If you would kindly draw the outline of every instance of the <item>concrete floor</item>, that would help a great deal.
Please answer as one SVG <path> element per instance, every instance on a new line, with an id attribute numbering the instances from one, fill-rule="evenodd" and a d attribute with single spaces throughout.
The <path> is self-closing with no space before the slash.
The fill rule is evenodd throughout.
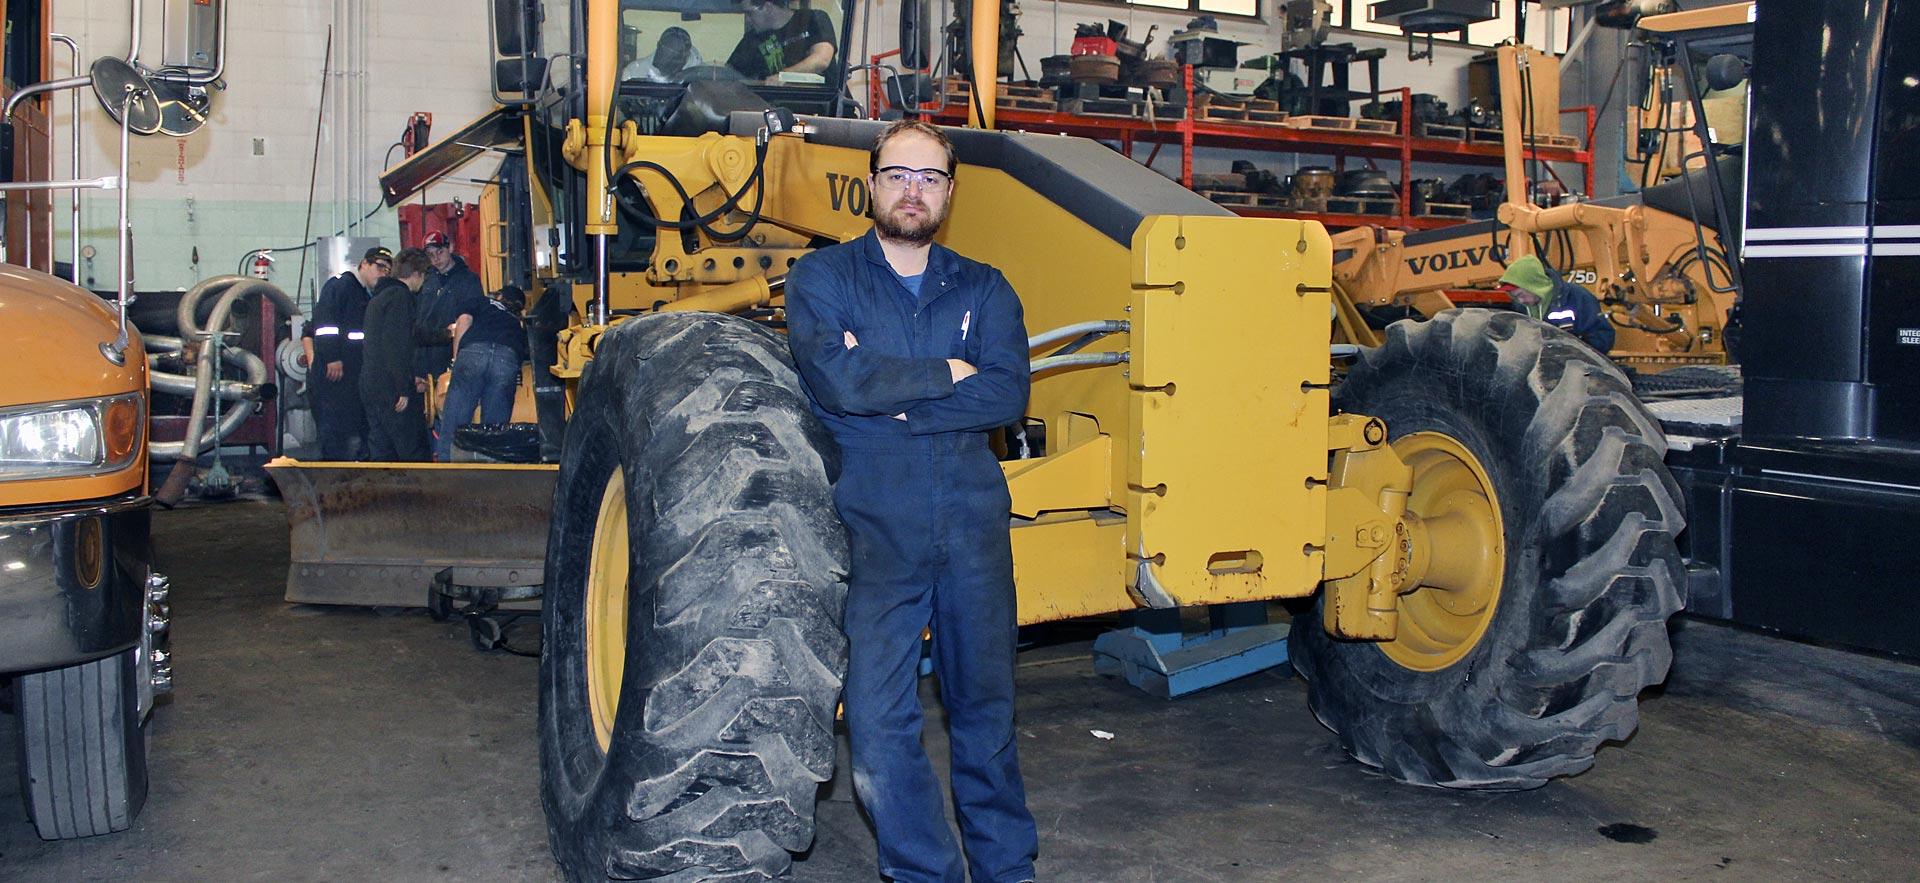
<path id="1" fill-rule="evenodd" d="M 1393 784 L 1346 759 L 1305 708 L 1303 684 L 1281 673 L 1264 673 L 1170 704 L 1091 674 L 1087 643 L 1074 635 L 1022 654 L 1019 732 L 1031 803 L 1042 829 L 1041 879 L 1070 881 L 1261 881 L 1292 877 L 1395 880 L 1914 879 L 1920 858 L 1920 668 L 1687 621 L 1678 624 L 1675 675 L 1664 691 L 1644 697 L 1642 731 L 1627 744 L 1605 748 L 1592 772 L 1533 792 L 1496 794 L 1437 792 Z M 39 841 L 25 820 L 12 775 L 0 775 L 0 880 L 553 880 L 537 785 L 534 659 L 474 652 L 462 625 L 433 623 L 423 615 L 289 606 L 280 601 L 286 531 L 276 503 L 244 502 L 161 513 L 155 522 L 161 569 L 174 576 L 177 693 L 158 710 L 151 732 L 152 794 L 133 831 L 58 845 Z M 800 881 L 872 881 L 873 841 L 841 782 L 822 801 L 817 845 L 794 872 Z M 0 728 L 0 757 L 15 753 L 11 722 Z"/>

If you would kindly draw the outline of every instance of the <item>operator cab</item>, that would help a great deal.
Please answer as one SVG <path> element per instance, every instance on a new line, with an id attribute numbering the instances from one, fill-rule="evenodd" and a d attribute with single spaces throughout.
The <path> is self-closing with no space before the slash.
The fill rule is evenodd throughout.
<path id="1" fill-rule="evenodd" d="M 780 106 L 802 114 L 837 116 L 852 110 L 845 88 L 852 0 L 623 0 L 620 13 L 618 114 L 636 122 L 643 133 L 665 132 L 673 119 L 722 120 L 738 104 L 749 99 L 762 106 Z M 690 108 L 685 103 L 726 106 Z"/>

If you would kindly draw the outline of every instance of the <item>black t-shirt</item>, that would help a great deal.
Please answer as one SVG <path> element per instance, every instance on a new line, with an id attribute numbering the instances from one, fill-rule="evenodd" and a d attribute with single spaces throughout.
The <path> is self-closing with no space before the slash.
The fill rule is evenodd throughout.
<path id="1" fill-rule="evenodd" d="M 497 302 L 484 296 L 470 296 L 464 300 L 461 313 L 472 316 L 470 325 L 461 337 L 462 346 L 480 343 L 500 344 L 509 348 L 523 359 L 527 357 L 528 343 L 520 317 L 509 311 Z"/>
<path id="2" fill-rule="evenodd" d="M 804 59 L 813 46 L 823 42 L 834 45 L 835 37 L 832 22 L 824 11 L 815 9 L 801 9 L 782 27 L 773 31 L 744 34 L 726 64 L 752 81 L 764 79 Z"/>

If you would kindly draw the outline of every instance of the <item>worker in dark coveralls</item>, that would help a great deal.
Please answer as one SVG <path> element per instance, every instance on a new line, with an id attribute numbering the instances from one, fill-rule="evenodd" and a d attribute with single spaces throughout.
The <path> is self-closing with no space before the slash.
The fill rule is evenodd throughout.
<path id="1" fill-rule="evenodd" d="M 1018 767 L 1014 731 L 1015 600 L 1009 532 L 1010 494 L 986 433 L 1021 420 L 1029 393 L 1029 357 L 1021 303 L 1002 273 L 931 241 L 948 213 L 955 159 L 945 136 L 924 122 L 893 123 L 879 136 L 870 159 L 875 229 L 856 240 L 812 252 L 791 269 L 786 287 L 790 345 L 814 410 L 838 442 L 844 456 L 834 498 L 851 539 L 852 561 L 844 623 L 850 646 L 844 703 L 851 743 L 855 791 L 876 829 L 881 874 L 902 883 L 989 883 L 1032 880 L 1038 839 Z M 931 628 L 933 663 L 950 726 L 951 786 L 966 858 L 949 833 L 939 786 L 921 743 L 923 713 L 917 690 L 922 631 Z"/>
<path id="2" fill-rule="evenodd" d="M 364 364 L 360 379 L 360 392 L 366 415 L 369 458 L 376 461 L 427 461 L 430 455 L 423 405 L 425 396 L 420 390 L 413 368 L 415 353 L 415 293 L 422 287 L 430 269 L 430 259 L 422 249 L 404 249 L 394 258 L 392 275 L 380 281 L 364 314 L 366 334 Z"/>
<path id="3" fill-rule="evenodd" d="M 385 247 L 374 247 L 365 252 L 358 266 L 329 280 L 322 288 L 313 311 L 312 329 L 315 367 L 310 373 L 309 383 L 322 460 L 358 460 L 362 455 L 366 427 L 359 389 L 364 338 L 363 321 L 371 290 L 391 271 L 393 256 Z"/>
<path id="4" fill-rule="evenodd" d="M 449 371 L 452 358 L 452 345 L 449 327 L 457 321 L 464 308 L 471 300 L 486 298 L 484 287 L 479 277 L 460 256 L 453 252 L 451 242 L 444 232 L 434 231 L 425 235 L 422 248 L 432 263 L 425 282 L 415 296 L 417 345 L 414 369 L 416 377 L 425 379 L 421 392 L 429 392 L 439 376 Z"/>
<path id="5" fill-rule="evenodd" d="M 1609 352 L 1615 340 L 1616 334 L 1598 299 L 1584 287 L 1566 280 L 1551 270 L 1535 255 L 1527 255 L 1513 261 L 1499 281 L 1519 307 L 1531 317 L 1565 329 L 1604 356 Z"/>

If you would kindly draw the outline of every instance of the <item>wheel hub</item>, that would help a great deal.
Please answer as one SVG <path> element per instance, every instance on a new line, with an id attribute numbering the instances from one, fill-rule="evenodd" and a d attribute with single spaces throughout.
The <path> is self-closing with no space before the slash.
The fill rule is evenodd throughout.
<path id="1" fill-rule="evenodd" d="M 1419 432 L 1392 441 L 1391 448 L 1414 472 L 1400 539 L 1405 562 L 1397 607 L 1397 638 L 1379 645 L 1382 652 L 1402 667 L 1433 672 L 1456 663 L 1477 645 L 1497 611 L 1505 560 L 1504 526 L 1498 499 L 1491 480 L 1478 458 L 1456 439 L 1438 432 Z"/>

